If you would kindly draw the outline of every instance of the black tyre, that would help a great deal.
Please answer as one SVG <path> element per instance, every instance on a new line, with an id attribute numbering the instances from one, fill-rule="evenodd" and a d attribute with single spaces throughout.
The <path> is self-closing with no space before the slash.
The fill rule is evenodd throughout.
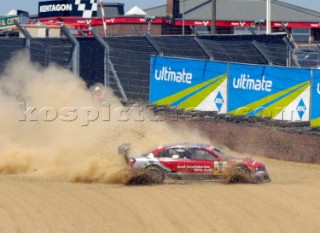
<path id="1" fill-rule="evenodd" d="M 250 172 L 247 167 L 243 166 L 239 166 L 232 169 L 233 170 L 227 181 L 229 183 L 247 183 L 251 182 L 251 177 Z"/>
<path id="2" fill-rule="evenodd" d="M 145 174 L 150 182 L 156 184 L 162 184 L 164 180 L 165 177 L 164 173 L 162 169 L 154 166 L 150 166 L 152 167 L 147 167 L 145 171 Z"/>

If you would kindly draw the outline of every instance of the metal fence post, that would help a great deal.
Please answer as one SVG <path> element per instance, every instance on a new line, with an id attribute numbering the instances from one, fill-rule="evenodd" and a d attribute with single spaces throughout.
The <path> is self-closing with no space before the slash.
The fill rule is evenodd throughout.
<path id="1" fill-rule="evenodd" d="M 21 33 L 22 33 L 26 40 L 25 46 L 28 57 L 30 58 L 31 41 L 32 38 L 29 32 L 23 28 L 21 26 L 17 21 L 14 21 L 15 26 L 16 26 Z"/>
<path id="2" fill-rule="evenodd" d="M 73 65 L 72 69 L 74 74 L 78 76 L 80 75 L 80 44 L 78 41 L 72 34 L 65 25 L 62 25 L 61 28 L 62 33 L 73 43 L 74 47 L 72 59 L 73 61 Z"/>
<path id="3" fill-rule="evenodd" d="M 268 56 L 269 55 L 265 53 L 256 40 L 255 39 L 252 43 L 254 46 L 266 60 L 268 63 L 268 65 L 272 65 L 273 63 L 272 64 L 272 59 Z"/>
<path id="4" fill-rule="evenodd" d="M 145 34 L 145 36 L 148 41 L 156 50 L 160 56 L 163 56 L 163 52 L 161 48 L 159 47 L 155 41 L 153 41 L 153 40 L 150 36 L 149 34 Z"/>
<path id="5" fill-rule="evenodd" d="M 283 40 L 285 44 L 286 44 L 288 49 L 289 49 L 288 54 L 289 63 L 290 67 L 293 65 L 296 67 L 301 67 L 301 66 L 298 61 L 297 55 L 295 54 L 297 54 L 299 50 L 294 43 L 293 45 L 292 42 L 286 37 L 284 37 Z"/>
<path id="6" fill-rule="evenodd" d="M 106 79 L 106 75 L 108 71 L 108 69 L 106 69 L 106 64 L 110 66 L 110 70 L 116 83 L 121 95 L 122 99 L 126 102 L 128 101 L 126 94 L 122 86 L 119 78 L 113 64 L 110 59 L 110 50 L 109 46 L 105 40 L 92 28 L 90 26 L 89 30 L 100 45 L 104 48 L 105 52 L 104 60 L 105 62 L 105 84 L 105 86 L 107 81 Z"/>
<path id="7" fill-rule="evenodd" d="M 202 42 L 197 35 L 196 37 L 195 35 L 194 39 L 195 41 L 206 54 L 208 56 L 209 60 L 213 61 L 214 59 L 214 58 L 213 54 L 209 51 L 208 50 L 207 48 Z"/>

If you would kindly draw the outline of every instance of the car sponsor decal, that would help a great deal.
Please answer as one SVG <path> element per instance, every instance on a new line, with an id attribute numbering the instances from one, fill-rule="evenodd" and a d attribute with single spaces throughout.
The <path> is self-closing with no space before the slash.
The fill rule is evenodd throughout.
<path id="1" fill-rule="evenodd" d="M 178 165 L 177 168 L 178 169 L 188 170 L 194 173 L 212 173 L 213 171 L 212 167 L 208 165 Z"/>
<path id="2" fill-rule="evenodd" d="M 218 161 L 214 162 L 214 174 L 222 174 L 226 172 L 226 170 L 228 163 L 226 162 L 225 162 Z"/>

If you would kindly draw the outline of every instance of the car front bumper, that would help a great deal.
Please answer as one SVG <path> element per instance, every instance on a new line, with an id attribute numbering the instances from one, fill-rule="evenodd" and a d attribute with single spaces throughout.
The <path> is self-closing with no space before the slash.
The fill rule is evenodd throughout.
<path id="1" fill-rule="evenodd" d="M 262 173 L 256 173 L 251 175 L 252 182 L 255 183 L 261 183 L 270 182 L 271 180 L 271 179 L 268 173 L 266 172 Z"/>

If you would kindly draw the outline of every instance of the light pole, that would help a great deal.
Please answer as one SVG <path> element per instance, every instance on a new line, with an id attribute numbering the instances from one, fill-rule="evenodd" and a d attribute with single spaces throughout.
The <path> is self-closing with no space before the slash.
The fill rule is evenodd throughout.
<path id="1" fill-rule="evenodd" d="M 266 34 L 271 34 L 271 0 L 266 0 Z"/>
<path id="2" fill-rule="evenodd" d="M 145 20 L 146 20 L 148 24 L 148 28 L 147 32 L 148 36 L 150 33 L 152 22 L 154 19 L 155 21 L 155 16 L 145 16 Z"/>
<path id="3" fill-rule="evenodd" d="M 183 2 L 182 7 L 183 8 L 182 11 L 183 11 L 182 16 L 182 34 L 184 37 L 185 33 L 185 0 L 182 0 L 182 4 Z"/>
<path id="4" fill-rule="evenodd" d="M 216 34 L 216 0 L 212 0 L 212 21 L 211 30 L 211 34 Z"/>

